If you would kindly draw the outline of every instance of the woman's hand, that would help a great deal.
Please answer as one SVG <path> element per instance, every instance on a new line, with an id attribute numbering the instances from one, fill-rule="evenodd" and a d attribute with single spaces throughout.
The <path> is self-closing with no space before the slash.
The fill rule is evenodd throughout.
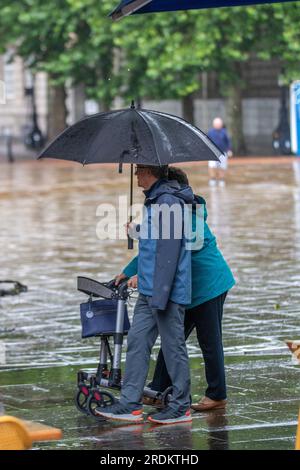
<path id="1" fill-rule="evenodd" d="M 134 289 L 136 289 L 138 284 L 138 276 L 136 275 L 134 276 L 132 276 L 129 280 L 127 284 L 129 288 L 130 287 Z"/>
<path id="2" fill-rule="evenodd" d="M 126 279 L 127 276 L 123 273 L 120 274 L 115 277 L 115 285 L 117 286 L 122 280 Z"/>

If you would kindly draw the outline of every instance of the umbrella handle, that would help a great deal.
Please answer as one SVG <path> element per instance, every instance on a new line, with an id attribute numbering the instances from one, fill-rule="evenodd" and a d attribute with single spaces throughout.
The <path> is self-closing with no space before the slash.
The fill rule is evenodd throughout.
<path id="1" fill-rule="evenodd" d="M 133 164 L 131 164 L 130 171 L 130 215 L 129 222 L 132 222 L 132 212 L 133 194 Z M 134 243 L 133 239 L 128 235 L 127 234 L 128 242 L 128 249 L 131 250 L 133 249 Z"/>
<path id="2" fill-rule="evenodd" d="M 133 249 L 134 247 L 134 241 L 129 235 L 127 236 L 128 240 L 128 249 Z"/>

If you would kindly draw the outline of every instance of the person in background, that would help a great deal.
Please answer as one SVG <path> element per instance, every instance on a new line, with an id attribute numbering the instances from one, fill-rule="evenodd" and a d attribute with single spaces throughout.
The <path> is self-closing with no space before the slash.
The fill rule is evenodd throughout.
<path id="1" fill-rule="evenodd" d="M 194 196 L 194 209 L 197 203 L 203 205 L 204 229 L 204 238 L 202 247 L 191 252 L 192 282 L 192 303 L 186 307 L 185 316 L 185 337 L 187 338 L 196 327 L 198 342 L 204 358 L 206 380 L 208 385 L 204 396 L 198 403 L 192 404 L 191 408 L 197 411 L 206 411 L 226 407 L 227 401 L 223 346 L 222 341 L 222 326 L 223 308 L 227 293 L 234 285 L 235 281 L 230 269 L 217 246 L 216 239 L 206 223 L 207 215 L 205 200 L 199 196 Z M 160 350 L 153 379 L 149 386 L 154 390 L 162 392 L 173 385 L 166 368 L 163 351 Z M 131 261 L 116 278 L 116 285 L 124 278 L 130 278 L 127 284 L 135 289 L 138 285 L 138 255 Z M 189 183 L 186 173 L 177 167 L 169 167 L 168 178 L 172 181 L 176 180 L 183 188 L 188 187 Z M 153 405 L 159 405 L 158 401 L 154 402 L 148 399 L 144 399 L 144 404 Z M 195 211 L 192 217 L 192 229 L 194 234 L 196 228 L 195 221 Z"/>
<path id="2" fill-rule="evenodd" d="M 221 187 L 225 185 L 225 177 L 228 165 L 228 157 L 231 157 L 233 155 L 231 146 L 231 142 L 226 129 L 222 119 L 217 116 L 213 121 L 213 126 L 208 132 L 208 136 L 219 148 L 225 154 L 220 157 L 220 162 L 210 161 L 208 162 L 209 178 L 210 178 L 209 183 L 210 186 L 216 186 L 218 183 Z"/>

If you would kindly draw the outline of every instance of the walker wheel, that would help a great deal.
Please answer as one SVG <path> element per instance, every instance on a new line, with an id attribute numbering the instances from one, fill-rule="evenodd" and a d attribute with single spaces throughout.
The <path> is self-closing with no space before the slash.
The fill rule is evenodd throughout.
<path id="1" fill-rule="evenodd" d="M 97 389 L 92 389 L 94 390 L 91 390 L 90 394 L 87 400 L 86 409 L 87 407 L 87 413 L 95 418 L 100 421 L 102 421 L 105 419 L 100 416 L 99 416 L 95 413 L 95 409 L 98 408 L 105 408 L 105 407 L 113 405 L 116 401 L 115 397 L 111 393 Z"/>
<path id="2" fill-rule="evenodd" d="M 78 410 L 83 413 L 86 414 L 88 414 L 87 406 L 87 402 L 89 397 L 89 388 L 86 386 L 80 386 L 76 392 L 75 397 L 75 404 Z"/>

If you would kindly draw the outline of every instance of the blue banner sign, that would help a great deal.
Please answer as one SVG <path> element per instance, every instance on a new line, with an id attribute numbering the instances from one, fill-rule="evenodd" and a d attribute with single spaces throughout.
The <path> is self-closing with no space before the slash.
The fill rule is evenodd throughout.
<path id="1" fill-rule="evenodd" d="M 290 89 L 290 117 L 291 139 L 291 144 L 292 152 L 299 156 L 300 156 L 300 80 L 292 83 Z"/>

